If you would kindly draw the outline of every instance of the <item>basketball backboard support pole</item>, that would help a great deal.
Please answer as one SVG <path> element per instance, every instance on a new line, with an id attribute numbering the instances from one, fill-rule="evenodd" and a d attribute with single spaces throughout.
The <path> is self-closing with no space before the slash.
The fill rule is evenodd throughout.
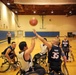
<path id="1" fill-rule="evenodd" d="M 42 25 L 40 29 L 47 29 L 45 28 L 44 27 L 44 15 L 41 15 L 42 19 Z"/>

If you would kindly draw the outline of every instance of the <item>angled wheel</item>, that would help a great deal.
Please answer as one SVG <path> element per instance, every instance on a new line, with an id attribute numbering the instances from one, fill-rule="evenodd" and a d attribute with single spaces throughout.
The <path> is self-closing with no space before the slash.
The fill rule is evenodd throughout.
<path id="1" fill-rule="evenodd" d="M 10 65 L 8 61 L 6 60 L 8 59 L 3 58 L 5 57 L 0 56 L 0 73 L 3 73 L 7 71 L 10 67 Z"/>
<path id="2" fill-rule="evenodd" d="M 15 74 L 17 75 L 21 75 L 21 71 L 20 70 Z"/>
<path id="3" fill-rule="evenodd" d="M 68 69 L 67 68 L 65 64 L 62 65 L 62 70 L 64 74 L 65 75 L 69 75 Z"/>

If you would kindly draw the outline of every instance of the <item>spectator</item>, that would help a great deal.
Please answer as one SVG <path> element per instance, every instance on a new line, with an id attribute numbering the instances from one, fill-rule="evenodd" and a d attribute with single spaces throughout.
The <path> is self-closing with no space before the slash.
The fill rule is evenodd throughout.
<path id="1" fill-rule="evenodd" d="M 12 36 L 10 32 L 7 33 L 7 39 L 9 45 L 11 42 L 11 36 Z"/>

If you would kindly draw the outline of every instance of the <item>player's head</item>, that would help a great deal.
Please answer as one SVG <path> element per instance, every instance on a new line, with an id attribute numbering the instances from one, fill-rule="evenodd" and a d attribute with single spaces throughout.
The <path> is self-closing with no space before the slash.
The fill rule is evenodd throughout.
<path id="1" fill-rule="evenodd" d="M 67 40 L 67 36 L 66 37 L 65 35 L 64 40 Z"/>
<path id="2" fill-rule="evenodd" d="M 59 38 L 59 35 L 55 36 L 58 38 Z"/>
<path id="3" fill-rule="evenodd" d="M 13 41 L 11 44 L 12 48 L 15 48 L 16 46 L 16 42 Z"/>
<path id="4" fill-rule="evenodd" d="M 27 43 L 24 41 L 23 41 L 19 43 L 19 48 L 22 52 L 23 51 L 27 49 Z"/>
<path id="5" fill-rule="evenodd" d="M 56 38 L 55 37 L 52 41 L 53 46 L 54 45 L 58 45 L 59 44 L 59 40 Z"/>

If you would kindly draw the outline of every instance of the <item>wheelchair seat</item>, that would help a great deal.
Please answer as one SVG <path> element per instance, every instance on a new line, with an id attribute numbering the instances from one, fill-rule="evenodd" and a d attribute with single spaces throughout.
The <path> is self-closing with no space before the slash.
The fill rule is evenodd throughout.
<path id="1" fill-rule="evenodd" d="M 42 63 L 46 63 L 47 53 L 46 54 L 42 54 L 38 60 L 40 65 L 41 62 Z"/>

